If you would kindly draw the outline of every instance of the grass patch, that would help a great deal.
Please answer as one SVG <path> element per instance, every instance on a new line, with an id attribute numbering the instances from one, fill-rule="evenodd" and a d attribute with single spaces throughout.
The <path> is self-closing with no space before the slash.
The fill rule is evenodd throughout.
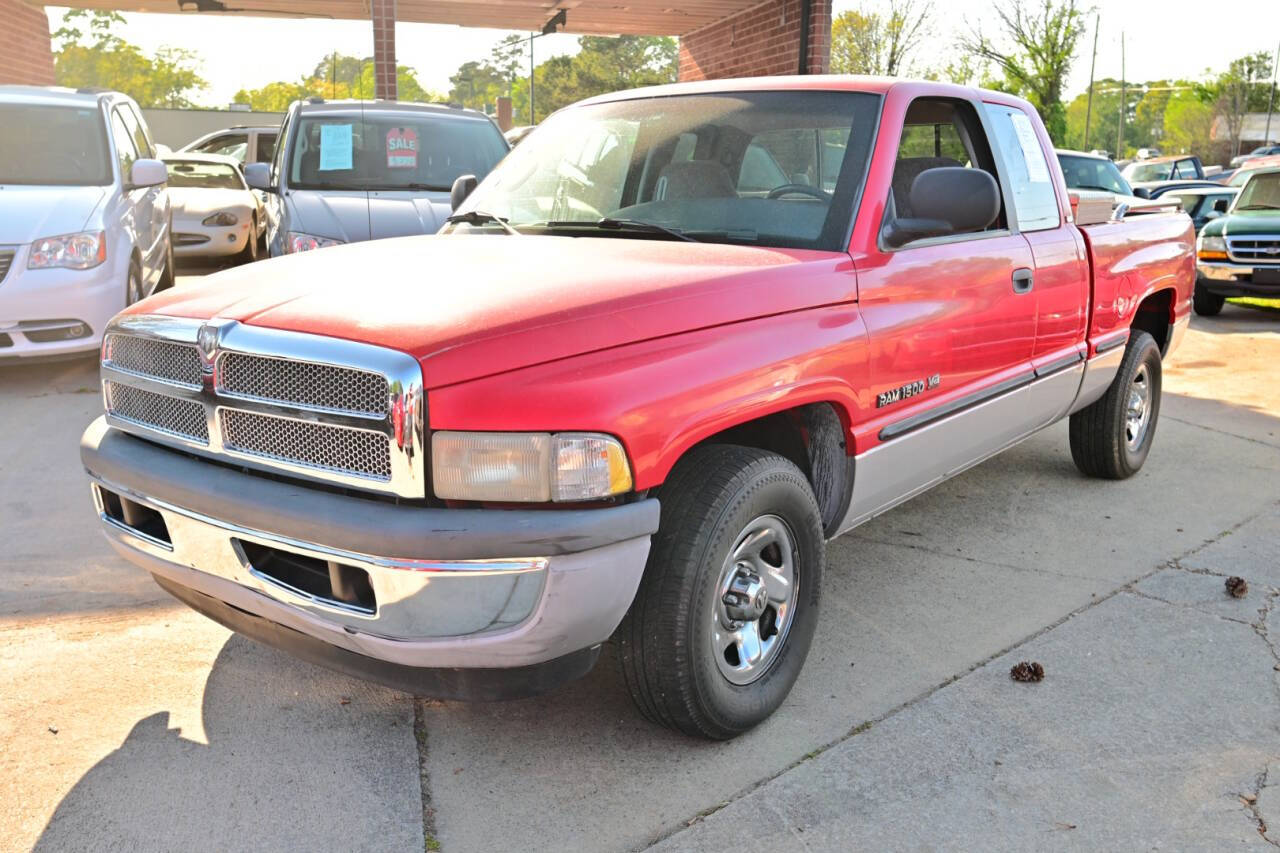
<path id="1" fill-rule="evenodd" d="M 1280 313 L 1280 299 L 1271 299 L 1252 297 L 1238 297 L 1234 298 L 1229 298 L 1227 301 L 1234 304 L 1261 309 L 1269 312 Z"/>

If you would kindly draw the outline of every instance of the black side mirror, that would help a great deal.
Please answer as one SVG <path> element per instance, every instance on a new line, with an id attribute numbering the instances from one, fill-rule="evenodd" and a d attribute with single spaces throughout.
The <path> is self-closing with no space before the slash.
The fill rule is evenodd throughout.
<path id="1" fill-rule="evenodd" d="M 1133 195 L 1136 197 L 1146 199 L 1150 199 L 1151 197 L 1150 191 L 1146 188 L 1140 188 L 1133 188 Z"/>
<path id="2" fill-rule="evenodd" d="M 459 176 L 452 185 L 450 197 L 452 210 L 456 211 L 475 189 L 478 182 L 476 176 L 468 174 Z"/>
<path id="3" fill-rule="evenodd" d="M 890 247 L 898 247 L 917 239 L 981 231 L 996 221 L 1000 210 L 1000 191 L 993 176 L 981 169 L 957 167 L 940 167 L 923 171 L 915 179 L 910 189 L 909 200 L 912 217 L 895 219 L 886 226 L 884 240 Z"/>
<path id="4" fill-rule="evenodd" d="M 1229 199 L 1222 198 L 1215 201 L 1213 207 L 1213 211 L 1225 214 L 1227 211 L 1230 203 Z"/>

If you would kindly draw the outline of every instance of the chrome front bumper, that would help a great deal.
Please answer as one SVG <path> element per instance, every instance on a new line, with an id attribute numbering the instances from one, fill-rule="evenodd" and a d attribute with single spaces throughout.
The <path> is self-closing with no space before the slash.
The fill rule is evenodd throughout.
<path id="1" fill-rule="evenodd" d="M 1210 292 L 1226 296 L 1244 296 L 1255 295 L 1271 297 L 1280 294 L 1280 286 L 1272 284 L 1266 285 L 1253 283 L 1253 278 L 1256 270 L 1263 269 L 1276 270 L 1276 265 L 1256 267 L 1252 264 L 1231 262 L 1212 262 L 1202 261 L 1197 264 L 1198 284 Z"/>
<path id="2" fill-rule="evenodd" d="M 598 510 L 533 511 L 446 510 L 404 506 L 305 488 L 205 463 L 109 428 L 99 418 L 84 435 L 81 448 L 102 530 L 119 554 L 161 578 L 348 652 L 403 666 L 431 668 L 514 668 L 543 663 L 600 644 L 612 633 L 630 605 L 645 565 L 658 514 L 656 500 Z M 265 548 L 365 573 L 372 593 L 371 607 L 310 593 L 255 565 L 251 555 Z M 128 522 L 119 510 L 120 498 L 163 518 L 163 528 Z"/>

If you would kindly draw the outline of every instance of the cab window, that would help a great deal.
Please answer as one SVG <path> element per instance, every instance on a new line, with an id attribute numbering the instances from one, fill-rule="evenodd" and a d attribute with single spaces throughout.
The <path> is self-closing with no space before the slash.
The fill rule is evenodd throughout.
<path id="1" fill-rule="evenodd" d="M 248 134 L 238 133 L 240 134 L 226 134 L 215 137 L 198 146 L 194 150 L 201 153 L 229 156 L 244 161 L 248 146 Z"/>
<path id="2" fill-rule="evenodd" d="M 274 153 L 277 135 L 274 133 L 267 133 L 263 132 L 258 134 L 255 144 L 255 162 L 267 163 L 271 161 Z"/>
<path id="3" fill-rule="evenodd" d="M 907 111 L 898 150 L 885 217 L 886 225 L 896 220 L 916 218 L 910 203 L 910 191 L 917 176 L 926 170 L 947 167 L 981 169 L 999 181 L 991 148 L 973 107 L 965 101 L 940 98 L 921 98 L 912 102 Z M 1002 202 L 1001 213 L 985 232 L 1006 230 L 1008 226 Z"/>

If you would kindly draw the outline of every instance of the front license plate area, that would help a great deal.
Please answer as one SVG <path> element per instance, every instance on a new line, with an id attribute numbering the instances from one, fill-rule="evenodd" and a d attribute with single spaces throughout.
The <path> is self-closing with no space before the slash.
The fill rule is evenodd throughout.
<path id="1" fill-rule="evenodd" d="M 1252 278 L 1253 283 L 1259 285 L 1267 285 L 1280 286 L 1280 267 L 1274 268 L 1255 268 Z"/>

